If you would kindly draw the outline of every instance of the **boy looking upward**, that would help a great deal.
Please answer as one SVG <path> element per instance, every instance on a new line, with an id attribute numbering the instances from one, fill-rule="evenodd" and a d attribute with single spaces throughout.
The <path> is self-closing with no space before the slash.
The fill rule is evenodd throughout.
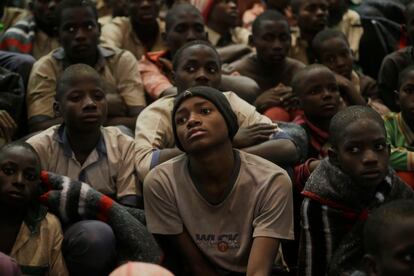
<path id="1" fill-rule="evenodd" d="M 112 100 L 109 109 L 106 125 L 124 125 L 133 129 L 136 117 L 145 104 L 145 98 L 136 59 L 127 51 L 109 47 L 103 47 L 99 46 L 100 27 L 97 21 L 96 5 L 88 0 L 63 0 L 55 9 L 60 42 L 62 46 L 36 62 L 33 66 L 28 86 L 27 99 L 29 126 L 32 131 L 45 129 L 62 121 L 60 117 L 54 117 L 53 104 L 57 79 L 68 66 L 78 63 L 86 64 L 96 69 L 106 82 L 106 89 Z"/>
<path id="2" fill-rule="evenodd" d="M 364 222 L 370 212 L 386 202 L 406 198 L 414 198 L 414 192 L 389 167 L 389 149 L 386 142 L 386 133 L 383 121 L 380 115 L 370 108 L 362 106 L 353 106 L 337 113 L 332 119 L 329 128 L 331 146 L 329 150 L 329 158 L 322 161 L 309 178 L 302 193 L 305 197 L 302 204 L 302 225 L 301 241 L 299 253 L 299 275 L 341 275 L 346 274 L 360 267 L 363 255 L 362 240 L 362 234 Z"/>
<path id="3" fill-rule="evenodd" d="M 232 140 L 238 129 L 237 118 L 223 93 L 213 88 L 200 86 L 187 89 L 176 98 L 172 114 L 173 131 L 177 146 L 185 153 L 159 166 L 148 174 L 144 182 L 145 211 L 149 230 L 162 241 L 170 245 L 171 252 L 179 252 L 179 259 L 189 266 L 191 275 L 219 275 L 219 271 L 246 273 L 250 275 L 269 275 L 279 247 L 281 239 L 293 239 L 292 187 L 286 172 L 274 164 L 256 156 L 233 149 Z M 202 217 L 202 221 L 197 220 Z"/>

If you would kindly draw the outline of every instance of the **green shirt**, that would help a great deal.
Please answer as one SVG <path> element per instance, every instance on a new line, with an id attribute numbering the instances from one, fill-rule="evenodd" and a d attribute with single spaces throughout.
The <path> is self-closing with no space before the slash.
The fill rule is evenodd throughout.
<path id="1" fill-rule="evenodd" d="M 387 142 L 391 148 L 391 154 L 390 163 L 393 168 L 398 171 L 414 171 L 414 133 L 406 123 L 402 117 L 401 113 L 391 113 L 384 116 L 384 120 L 385 126 L 387 133 Z"/>

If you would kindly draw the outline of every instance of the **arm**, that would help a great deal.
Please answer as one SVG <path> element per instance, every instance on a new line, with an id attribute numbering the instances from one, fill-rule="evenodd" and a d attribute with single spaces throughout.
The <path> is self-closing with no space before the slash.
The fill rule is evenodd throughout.
<path id="1" fill-rule="evenodd" d="M 257 97 L 260 93 L 260 88 L 256 82 L 252 79 L 248 77 L 244 76 L 222 75 L 222 78 L 220 86 L 220 91 L 231 91 L 235 92 L 238 96 L 244 100 L 249 103 L 253 103 Z"/>
<path id="2" fill-rule="evenodd" d="M 138 66 L 141 76 L 145 92 L 153 99 L 158 99 L 165 90 L 169 88 L 174 87 L 170 81 L 161 71 L 156 65 L 146 58 L 145 54 L 138 63 Z"/>
<path id="3" fill-rule="evenodd" d="M 301 237 L 299 246 L 298 269 L 298 275 L 310 276 L 313 275 L 325 275 L 328 263 L 331 256 L 328 256 L 327 247 L 328 243 L 331 238 L 331 234 L 328 232 L 325 233 L 323 221 L 323 207 L 318 203 L 308 198 L 305 198 L 302 204 L 301 211 Z M 325 230 L 329 232 L 329 229 Z"/>
<path id="4" fill-rule="evenodd" d="M 244 151 L 253 154 L 257 155 L 270 161 L 276 164 L 292 164 L 297 162 L 299 158 L 299 154 L 295 144 L 291 140 L 287 139 L 277 139 L 273 140 L 269 140 L 259 144 L 241 149 Z"/>
<path id="5" fill-rule="evenodd" d="M 245 55 L 249 54 L 252 51 L 251 48 L 246 45 L 242 44 L 234 44 L 228 46 L 222 47 L 218 49 L 217 50 L 221 58 L 222 63 L 230 63 L 234 61 L 239 59 Z"/>
<path id="6" fill-rule="evenodd" d="M 188 265 L 189 273 L 190 275 L 211 276 L 218 276 L 217 272 L 214 269 L 202 253 L 196 246 L 189 235 L 185 229 L 181 234 L 175 235 L 164 236 L 162 237 L 158 236 L 158 240 L 164 241 L 166 245 L 171 247 L 173 253 L 178 252 L 182 264 Z"/>
<path id="7" fill-rule="evenodd" d="M 266 276 L 271 274 L 272 266 L 276 256 L 279 245 L 279 241 L 278 239 L 263 237 L 258 237 L 254 239 L 249 258 L 248 262 L 247 273 L 248 276 Z"/>
<path id="8" fill-rule="evenodd" d="M 43 115 L 40 115 L 32 117 L 28 120 L 29 129 L 29 132 L 32 133 L 44 130 L 54 125 L 61 124 L 64 120 L 60 117 L 54 118 L 47 116 Z"/>

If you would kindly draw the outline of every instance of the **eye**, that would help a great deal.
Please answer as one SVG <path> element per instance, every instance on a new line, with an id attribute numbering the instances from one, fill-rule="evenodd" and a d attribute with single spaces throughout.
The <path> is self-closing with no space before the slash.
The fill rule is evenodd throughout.
<path id="1" fill-rule="evenodd" d="M 375 146 L 375 150 L 379 151 L 383 151 L 386 147 L 386 144 L 382 143 L 377 144 Z"/>
<path id="2" fill-rule="evenodd" d="M 13 175 L 15 172 L 16 171 L 15 168 L 14 168 L 10 166 L 4 166 L 1 168 L 4 173 L 4 174 L 9 175 Z"/>
<path id="3" fill-rule="evenodd" d="M 95 92 L 93 96 L 94 96 L 94 99 L 99 101 L 105 98 L 105 94 L 103 92 L 99 91 Z"/>
<path id="4" fill-rule="evenodd" d="M 67 99 L 70 101 L 75 102 L 77 102 L 81 100 L 81 96 L 79 94 L 75 93 L 73 94 L 69 94 Z"/>
<path id="5" fill-rule="evenodd" d="M 89 30 L 89 31 L 93 29 L 94 27 L 95 26 L 91 23 L 90 23 L 88 24 L 87 25 L 87 30 Z"/>
<path id="6" fill-rule="evenodd" d="M 76 31 L 75 27 L 71 26 L 69 26 L 64 29 L 70 33 L 74 33 Z"/>
<path id="7" fill-rule="evenodd" d="M 329 91 L 333 93 L 338 92 L 338 86 L 336 85 L 330 85 L 328 88 Z"/>
<path id="8" fill-rule="evenodd" d="M 176 117 L 175 121 L 177 125 L 183 125 L 185 122 L 186 124 L 187 118 L 183 116 L 178 116 L 180 117 Z"/>
<path id="9" fill-rule="evenodd" d="M 216 67 L 212 67 L 214 66 L 210 67 L 209 66 L 208 71 L 211 75 L 212 74 L 216 73 L 218 70 L 218 68 Z"/>
<path id="10" fill-rule="evenodd" d="M 189 72 L 187 73 L 192 73 L 196 70 L 195 66 L 189 65 L 188 64 L 185 68 L 185 71 Z"/>
<path id="11" fill-rule="evenodd" d="M 405 262 L 409 263 L 413 263 L 414 261 L 414 252 L 412 252 L 410 253 L 405 254 L 402 256 L 402 260 Z"/>
<path id="12" fill-rule="evenodd" d="M 360 152 L 360 148 L 356 146 L 353 146 L 349 147 L 345 150 L 350 153 L 355 154 Z"/>
<path id="13" fill-rule="evenodd" d="M 200 113 L 201 111 L 201 114 L 207 115 L 211 113 L 212 110 L 209 108 L 201 108 Z"/>
<path id="14" fill-rule="evenodd" d="M 24 174 L 24 176 L 27 180 L 32 181 L 36 180 L 37 179 L 37 175 L 36 174 L 31 172 L 28 172 Z"/>

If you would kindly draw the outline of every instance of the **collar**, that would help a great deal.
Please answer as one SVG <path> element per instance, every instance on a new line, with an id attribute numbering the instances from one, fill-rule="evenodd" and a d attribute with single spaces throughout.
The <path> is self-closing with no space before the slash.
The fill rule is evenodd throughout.
<path id="1" fill-rule="evenodd" d="M 99 45 L 97 46 L 98 50 L 98 60 L 95 66 L 95 69 L 99 70 L 105 66 L 106 62 L 106 58 L 108 58 L 114 55 L 115 55 L 115 51 L 109 48 L 105 48 Z M 64 49 L 61 47 L 57 48 L 52 54 L 53 57 L 63 63 L 63 68 L 65 68 L 71 65 L 71 63 L 67 60 Z"/>
<path id="2" fill-rule="evenodd" d="M 61 125 L 60 125 L 56 132 L 55 139 L 62 147 L 64 152 L 64 155 L 70 159 L 73 155 L 73 151 L 69 142 L 67 134 L 65 125 L 63 124 Z M 95 148 L 98 152 L 99 158 L 103 157 L 107 155 L 107 151 L 104 139 L 103 136 L 102 131 L 101 129 L 101 134 L 97 144 Z"/>
<path id="3" fill-rule="evenodd" d="M 38 230 L 38 226 L 39 224 L 47 214 L 47 209 L 46 207 L 35 202 L 28 209 L 28 211 L 24 219 L 24 222 L 30 231 L 32 233 L 36 233 Z"/>

